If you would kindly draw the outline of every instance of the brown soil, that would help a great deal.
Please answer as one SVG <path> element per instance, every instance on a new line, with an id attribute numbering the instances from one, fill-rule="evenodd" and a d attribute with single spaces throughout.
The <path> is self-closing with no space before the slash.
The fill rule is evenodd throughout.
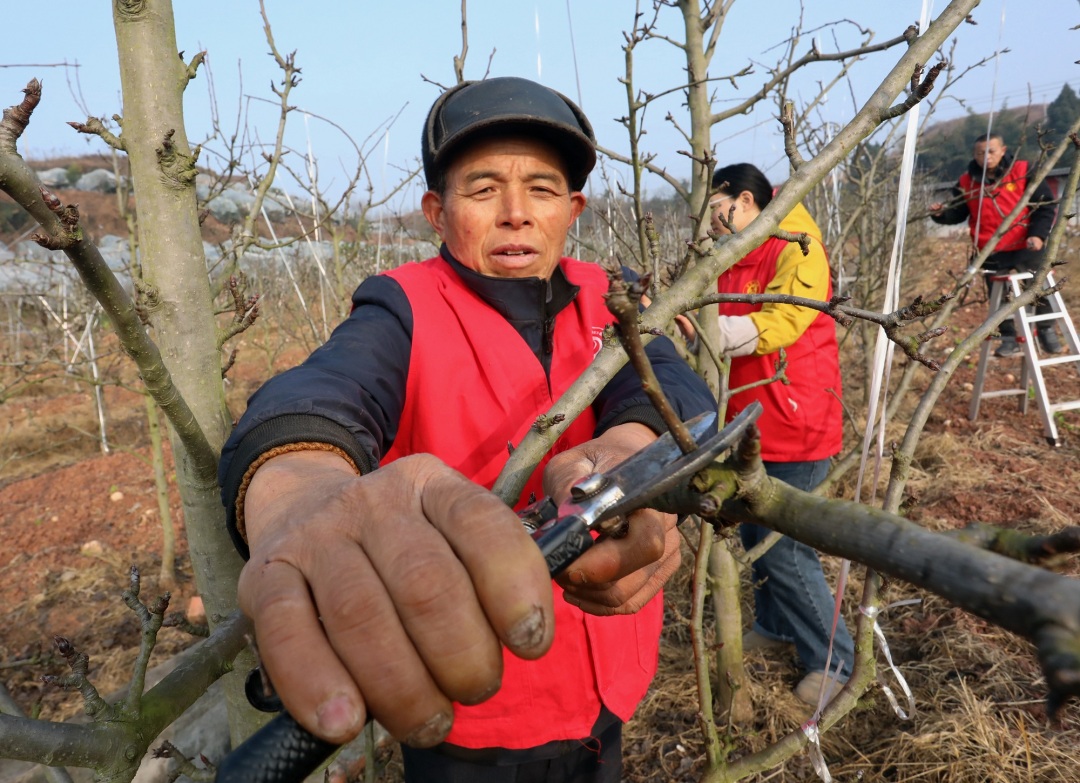
<path id="1" fill-rule="evenodd" d="M 65 673 L 52 651 L 52 636 L 65 635 L 90 656 L 91 676 L 104 693 L 123 686 L 139 639 L 137 622 L 120 600 L 132 563 L 142 570 L 144 599 L 156 597 L 162 535 L 144 431 L 142 403 L 134 394 L 110 387 L 107 398 L 113 454 L 98 454 L 90 396 L 77 387 L 56 380 L 0 406 L 3 447 L 0 456 L 0 604 L 3 608 L 0 660 L 3 682 L 25 709 L 40 708 L 42 717 L 63 719 L 80 711 L 78 697 L 41 685 L 40 675 Z M 875 781 L 1040 781 L 1077 779 L 1080 769 L 1080 712 L 1068 706 L 1060 726 L 1048 727 L 1042 702 L 1046 689 L 1030 646 L 931 597 L 894 583 L 885 589 L 888 600 L 921 597 L 924 602 L 892 611 L 882 618 L 893 653 L 915 691 L 920 711 L 913 721 L 901 722 L 891 712 L 879 688 L 872 688 L 862 707 L 825 738 L 825 757 L 837 779 Z M 958 371 L 929 422 L 916 458 L 908 514 L 933 529 L 957 528 L 973 521 L 1046 532 L 1080 520 L 1080 412 L 1065 413 L 1061 426 L 1067 442 L 1057 449 L 1046 446 L 1037 412 L 1019 413 L 1016 398 L 987 400 L 977 421 L 967 419 L 974 358 Z M 695 715 L 683 589 L 669 590 L 671 607 L 663 651 L 663 673 L 626 735 L 627 780 L 697 781 L 703 769 L 703 753 Z M 734 736 L 749 751 L 796 728 L 802 715 L 789 691 L 799 675 L 789 657 L 750 657 L 757 719 Z M 178 536 L 178 584 L 173 593 L 173 608 L 183 609 L 194 592 L 178 499 L 172 486 L 171 512 Z M 268 360 L 248 349 L 232 373 L 231 404 L 238 411 L 248 391 L 267 373 Z M 769 780 L 816 780 L 803 754 Z M 161 661 L 190 642 L 180 631 L 165 629 L 154 661 Z M 1020 371 L 1020 359 L 991 361 L 991 381 L 1001 384 Z M 1075 375 L 1053 380 L 1060 397 L 1080 390 Z M 961 310 L 956 323 L 961 334 L 984 308 Z M 854 569 L 856 586 L 848 590 L 848 618 L 857 599 L 859 569 Z M 254 330 L 244 337 L 253 345 L 260 339 Z"/>

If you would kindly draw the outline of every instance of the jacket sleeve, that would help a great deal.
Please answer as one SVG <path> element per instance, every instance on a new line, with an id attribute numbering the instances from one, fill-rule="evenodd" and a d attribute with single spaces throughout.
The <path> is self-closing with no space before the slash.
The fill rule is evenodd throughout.
<path id="1" fill-rule="evenodd" d="M 969 207 L 962 191 L 957 185 L 951 189 L 949 198 L 944 202 L 945 206 L 942 212 L 937 215 L 931 215 L 931 219 L 938 224 L 951 225 L 962 223 L 968 220 L 970 215 Z"/>
<path id="2" fill-rule="evenodd" d="M 798 244 L 790 243 L 782 250 L 777 261 L 776 272 L 763 293 L 788 295 L 824 301 L 828 298 L 830 272 L 827 257 L 819 240 L 812 239 L 809 254 L 804 257 Z M 748 315 L 758 330 L 758 341 L 754 355 L 767 355 L 794 344 L 821 313 L 816 310 L 787 304 L 767 303 L 759 310 Z"/>
<path id="3" fill-rule="evenodd" d="M 679 416 L 684 421 L 705 412 L 716 411 L 717 404 L 707 385 L 678 354 L 672 342 L 665 336 L 654 338 L 645 349 L 661 387 Z M 593 403 L 597 418 L 597 435 L 619 424 L 630 422 L 643 423 L 659 435 L 667 431 L 666 425 L 642 389 L 641 380 L 630 365 L 626 363 L 604 388 Z"/>
<path id="4" fill-rule="evenodd" d="M 1038 185 L 1029 202 L 1031 209 L 1028 218 L 1029 225 L 1028 230 L 1028 236 L 1046 240 L 1053 226 L 1057 210 L 1057 201 L 1048 185 L 1043 181 Z"/>
<path id="5" fill-rule="evenodd" d="M 289 444 L 317 442 L 335 447 L 348 455 L 362 474 L 373 470 L 396 436 L 404 400 L 412 337 L 412 313 L 406 296 L 396 281 L 384 276 L 374 276 L 364 281 L 354 294 L 352 312 L 326 343 L 314 351 L 303 364 L 271 378 L 248 400 L 248 407 L 223 449 L 218 473 L 229 531 L 241 552 L 246 554 L 246 545 L 236 529 L 236 501 L 248 469 L 266 452 Z"/>

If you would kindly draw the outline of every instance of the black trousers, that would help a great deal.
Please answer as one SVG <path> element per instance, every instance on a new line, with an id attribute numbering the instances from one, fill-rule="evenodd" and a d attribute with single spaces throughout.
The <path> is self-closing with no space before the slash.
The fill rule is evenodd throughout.
<path id="1" fill-rule="evenodd" d="M 1018 249 L 1018 250 L 999 252 L 991 254 L 982 265 L 984 270 L 1000 274 L 1007 274 L 1014 270 L 1018 272 L 1029 272 L 1034 273 L 1042 263 L 1043 257 L 1043 250 Z M 1002 337 L 1015 337 L 1016 333 L 1014 319 L 1010 318 L 1000 324 L 999 332 Z M 1051 304 L 1045 299 L 1039 299 L 1035 306 L 1036 314 L 1042 314 L 1051 312 Z M 991 275 L 985 275 L 985 279 L 988 290 L 992 287 Z"/>
<path id="2" fill-rule="evenodd" d="M 622 722 L 617 721 L 585 740 L 560 743 L 560 754 L 549 758 L 533 758 L 536 754 L 532 750 L 518 751 L 501 750 L 481 751 L 454 750 L 445 746 L 432 749 L 417 749 L 402 745 L 405 783 L 620 783 L 622 770 L 621 741 Z"/>

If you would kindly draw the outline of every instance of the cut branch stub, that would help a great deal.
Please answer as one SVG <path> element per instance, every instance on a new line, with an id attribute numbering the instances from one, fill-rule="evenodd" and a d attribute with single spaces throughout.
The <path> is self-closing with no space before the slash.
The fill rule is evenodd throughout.
<path id="1" fill-rule="evenodd" d="M 31 80 L 23 90 L 24 98 L 19 104 L 5 109 L 0 124 L 0 151 L 14 154 L 16 150 L 16 142 L 28 126 L 31 115 L 40 101 L 42 92 L 41 84 L 36 78 Z"/>
<path id="2" fill-rule="evenodd" d="M 193 183 L 197 174 L 195 163 L 197 156 L 187 155 L 177 148 L 173 142 L 176 129 L 169 129 L 162 140 L 162 146 L 156 150 L 156 155 L 163 177 L 163 181 L 178 189 L 186 188 Z"/>
<path id="3" fill-rule="evenodd" d="M 781 240 L 798 244 L 804 257 L 809 255 L 811 244 L 811 237 L 805 232 L 796 233 L 787 231 L 778 228 L 771 236 Z"/>

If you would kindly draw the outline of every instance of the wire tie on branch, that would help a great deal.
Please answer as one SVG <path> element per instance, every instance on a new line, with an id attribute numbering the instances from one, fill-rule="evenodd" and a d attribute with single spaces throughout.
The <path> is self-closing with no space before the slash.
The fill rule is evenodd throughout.
<path id="1" fill-rule="evenodd" d="M 843 665 L 843 661 L 838 659 L 835 670 L 827 670 L 819 695 L 818 704 L 809 720 L 803 725 L 802 729 L 808 740 L 807 750 L 812 766 L 824 783 L 832 783 L 832 778 L 825 761 L 820 742 L 819 720 L 824 706 L 830 702 L 834 694 L 842 686 L 840 675 Z M 831 643 L 826 666 L 829 667 L 831 662 Z"/>
<path id="2" fill-rule="evenodd" d="M 886 683 L 883 675 L 879 672 L 876 678 L 895 712 L 901 720 L 908 720 L 914 715 L 916 708 L 914 697 L 906 680 L 894 662 L 884 633 L 877 619 L 882 609 L 875 606 L 860 606 L 858 611 L 874 621 L 873 629 L 889 667 L 907 700 L 908 711 L 903 710 L 893 692 Z M 910 599 L 889 604 L 886 609 L 894 607 L 921 603 L 921 599 Z"/>
<path id="3" fill-rule="evenodd" d="M 808 739 L 808 751 L 813 768 L 824 783 L 832 783 L 832 778 L 824 758 L 820 742 L 820 733 L 818 729 L 817 717 L 818 713 L 815 710 L 815 715 L 801 727 Z"/>

